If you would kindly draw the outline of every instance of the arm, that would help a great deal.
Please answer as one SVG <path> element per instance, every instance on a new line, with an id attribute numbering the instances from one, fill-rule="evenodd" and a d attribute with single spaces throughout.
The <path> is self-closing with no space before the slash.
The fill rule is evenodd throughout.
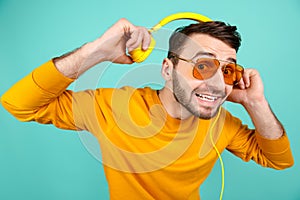
<path id="1" fill-rule="evenodd" d="M 244 74 L 238 86 L 240 88 L 234 88 L 232 92 L 228 98 L 228 100 L 233 102 L 242 104 L 247 111 L 250 116 L 257 131 L 262 137 L 273 140 L 278 139 L 283 135 L 283 128 L 281 124 L 270 108 L 268 103 L 264 95 L 264 90 L 262 81 L 259 74 L 257 70 L 251 69 L 246 69 Z"/>
<path id="2" fill-rule="evenodd" d="M 258 144 L 258 148 L 262 150 L 262 152 L 257 152 L 255 153 L 264 155 L 257 155 L 257 162 L 261 156 L 266 156 L 270 163 L 275 162 L 279 163 L 280 167 L 271 164 L 271 167 L 276 168 L 283 168 L 288 167 L 293 165 L 293 160 L 288 140 L 285 132 L 283 127 L 275 115 L 272 111 L 264 95 L 264 90 L 262 81 L 259 74 L 257 70 L 251 69 L 246 69 L 243 77 L 238 86 L 238 88 L 234 88 L 228 99 L 233 102 L 242 104 L 247 111 L 252 120 L 255 127 L 255 132 L 251 132 L 252 136 L 247 136 L 250 144 L 254 141 L 255 144 Z M 266 166 L 267 164 L 259 163 Z M 249 155 L 252 153 L 248 153 Z"/>
<path id="3" fill-rule="evenodd" d="M 89 99 L 93 99 L 93 95 L 91 91 L 85 93 L 75 94 L 71 91 L 65 90 L 69 85 L 84 72 L 100 62 L 107 61 L 122 63 L 132 63 L 130 57 L 126 55 L 126 48 L 130 50 L 135 48 L 142 43 L 145 50 L 150 42 L 150 36 L 146 29 L 141 27 L 137 27 L 133 25 L 125 19 L 121 19 L 109 29 L 100 37 L 94 41 L 86 44 L 73 52 L 50 61 L 37 68 L 31 73 L 18 82 L 1 97 L 1 101 L 4 107 L 13 115 L 18 119 L 22 121 L 37 121 L 41 123 L 52 123 L 61 128 L 70 129 L 81 129 L 83 126 L 78 127 L 75 122 L 73 110 L 74 106 L 74 102 L 77 102 L 75 98 L 85 99 L 84 102 Z M 124 27 L 130 27 L 130 33 L 124 32 Z"/>
<path id="4" fill-rule="evenodd" d="M 121 19 L 109 29 L 99 38 L 92 42 L 88 43 L 84 45 L 80 48 L 75 51 L 61 57 L 54 59 L 54 63 L 58 70 L 65 76 L 71 78 L 76 78 L 95 65 L 101 62 L 106 61 L 110 61 L 116 63 L 127 64 L 131 64 L 132 62 L 131 58 L 126 54 L 126 48 L 129 52 L 138 47 L 141 43 L 144 50 L 145 50 L 149 47 L 151 39 L 150 35 L 146 28 L 134 26 L 129 22 L 125 19 Z"/>

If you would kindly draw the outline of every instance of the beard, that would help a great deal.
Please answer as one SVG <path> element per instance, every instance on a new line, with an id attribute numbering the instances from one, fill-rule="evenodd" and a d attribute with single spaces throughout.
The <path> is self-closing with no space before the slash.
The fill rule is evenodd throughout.
<path id="1" fill-rule="evenodd" d="M 174 69 L 173 74 L 173 94 L 177 102 L 180 104 L 188 111 L 193 115 L 199 118 L 204 119 L 210 119 L 214 117 L 218 112 L 219 109 L 224 102 L 225 100 L 225 92 L 215 88 L 207 86 L 205 91 L 202 92 L 208 92 L 211 94 L 217 94 L 223 98 L 223 99 L 218 105 L 214 107 L 210 107 L 202 105 L 199 105 L 198 101 L 193 100 L 194 95 L 196 95 L 196 91 L 200 91 L 199 90 L 198 88 L 195 88 L 189 95 L 188 90 L 189 86 L 184 87 L 180 82 L 177 74 Z"/>

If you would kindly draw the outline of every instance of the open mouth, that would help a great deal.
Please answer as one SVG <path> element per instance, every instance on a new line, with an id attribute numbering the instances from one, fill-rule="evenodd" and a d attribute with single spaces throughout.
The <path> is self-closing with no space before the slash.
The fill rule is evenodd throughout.
<path id="1" fill-rule="evenodd" d="M 198 98 L 204 101 L 213 102 L 217 100 L 218 98 L 218 97 L 205 94 L 203 94 L 195 93 Z"/>

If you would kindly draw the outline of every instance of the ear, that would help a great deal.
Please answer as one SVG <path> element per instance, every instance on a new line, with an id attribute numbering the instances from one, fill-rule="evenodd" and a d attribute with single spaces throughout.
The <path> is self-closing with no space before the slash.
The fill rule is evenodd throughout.
<path id="1" fill-rule="evenodd" d="M 172 78 L 173 64 L 170 59 L 166 58 L 163 60 L 161 72 L 163 78 L 167 81 L 171 80 Z"/>

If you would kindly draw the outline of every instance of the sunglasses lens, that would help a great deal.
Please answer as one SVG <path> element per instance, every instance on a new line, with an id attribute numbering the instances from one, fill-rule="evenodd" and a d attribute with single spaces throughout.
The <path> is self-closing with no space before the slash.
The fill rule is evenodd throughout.
<path id="1" fill-rule="evenodd" d="M 236 65 L 236 82 L 234 83 L 238 83 L 241 79 L 244 73 L 244 68 L 242 66 L 238 65 Z"/>
<path id="2" fill-rule="evenodd" d="M 219 64 L 218 60 L 205 58 L 204 58 L 197 60 L 197 61 L 193 69 L 193 76 L 198 79 L 201 80 L 207 79 L 213 76 L 217 70 L 219 66 Z"/>
<path id="3" fill-rule="evenodd" d="M 235 82 L 233 81 L 236 81 L 235 72 L 235 64 L 228 64 L 222 69 L 225 83 L 231 85 Z"/>
<path id="4" fill-rule="evenodd" d="M 215 74 L 218 69 L 220 65 L 220 62 L 216 59 L 204 58 L 198 59 L 193 69 L 193 76 L 198 79 L 201 80 L 209 79 L 210 78 Z M 244 70 L 242 66 L 232 63 L 225 65 L 222 69 L 223 74 L 225 83 L 229 85 L 234 85 L 238 83 L 242 77 L 243 76 Z"/>
<path id="5" fill-rule="evenodd" d="M 239 82 L 243 75 L 244 70 L 242 66 L 235 64 L 227 64 L 223 69 L 224 80 L 226 84 L 233 85 L 237 84 Z"/>

